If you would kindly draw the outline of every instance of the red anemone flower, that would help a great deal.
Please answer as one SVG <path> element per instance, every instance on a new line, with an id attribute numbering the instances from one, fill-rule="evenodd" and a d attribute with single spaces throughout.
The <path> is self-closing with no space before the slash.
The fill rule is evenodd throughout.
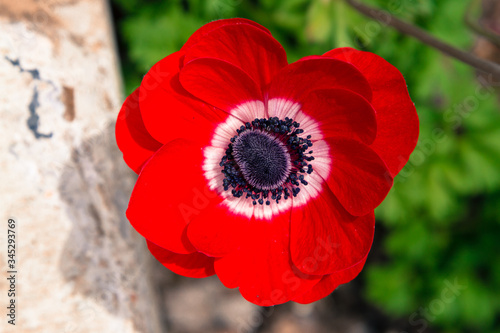
<path id="1" fill-rule="evenodd" d="M 162 264 L 177 274 L 199 278 L 217 274 L 222 283 L 229 288 L 237 287 L 244 298 L 258 305 L 268 306 L 291 301 L 309 303 L 329 295 L 338 285 L 352 280 L 362 270 L 374 237 L 374 208 L 380 204 L 392 186 L 393 178 L 406 163 L 417 142 L 418 119 L 403 77 L 397 69 L 377 55 L 348 48 L 335 49 L 320 56 L 310 56 L 288 65 L 284 49 L 264 27 L 246 19 L 230 19 L 211 22 L 195 32 L 181 49 L 156 63 L 145 76 L 139 88 L 127 98 L 120 112 L 116 126 L 117 142 L 126 162 L 139 176 L 130 199 L 127 216 L 134 228 L 146 238 L 149 250 Z"/>

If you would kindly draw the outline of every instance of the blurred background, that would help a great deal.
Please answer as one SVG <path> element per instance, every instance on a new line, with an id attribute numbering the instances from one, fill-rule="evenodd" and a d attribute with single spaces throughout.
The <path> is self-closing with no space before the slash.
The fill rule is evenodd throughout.
<path id="1" fill-rule="evenodd" d="M 499 104 L 500 78 L 474 69 L 414 39 L 363 15 L 341 0 L 173 0 L 166 1 L 112 0 L 93 16 L 104 22 L 99 29 L 110 32 L 100 45 L 108 51 L 96 61 L 110 75 L 86 73 L 89 97 L 101 93 L 95 81 L 113 76 L 111 95 L 95 102 L 98 108 L 108 107 L 107 116 L 96 126 L 86 124 L 84 114 L 92 105 L 78 107 L 86 100 L 76 84 L 67 83 L 67 73 L 53 74 L 54 92 L 61 99 L 60 114 L 84 123 L 77 130 L 64 122 L 60 125 L 72 139 L 66 139 L 58 170 L 56 194 L 63 210 L 70 211 L 63 243 L 57 255 L 55 275 L 61 276 L 61 288 L 69 289 L 54 301 L 58 304 L 68 295 L 78 294 L 78 300 L 67 302 L 78 314 L 67 313 L 73 324 L 69 325 L 60 317 L 61 327 L 50 332 L 285 332 L 350 332 L 354 333 L 471 332 L 500 333 L 500 117 Z M 215 277 L 199 280 L 177 277 L 152 260 L 122 215 L 135 178 L 126 169 L 113 142 L 113 121 L 125 96 L 134 90 L 151 66 L 165 56 L 178 50 L 194 31 L 211 20 L 243 16 L 264 25 L 286 49 L 289 63 L 310 54 L 321 54 L 333 48 L 347 46 L 376 53 L 390 62 L 403 73 L 420 119 L 419 142 L 407 165 L 396 178 L 394 187 L 376 212 L 377 221 L 374 244 L 365 268 L 355 280 L 338 288 L 332 295 L 311 305 L 286 304 L 270 308 L 259 308 L 244 301 L 235 290 L 226 290 Z M 500 0 L 363 0 L 365 4 L 378 8 L 420 28 L 456 47 L 500 64 Z M 83 44 L 89 54 L 95 53 L 96 42 L 77 21 L 92 10 L 83 5 L 72 13 L 70 7 L 83 1 L 63 1 L 51 1 L 41 34 L 57 34 Z M 17 58 L 7 46 L 1 60 L 3 68 L 23 73 L 29 92 L 43 91 L 44 83 L 50 96 L 49 70 L 41 70 L 38 80 L 26 71 L 39 60 Z M 18 9 L 24 5 L 5 2 L 0 8 L 6 26 L 10 27 L 23 22 L 29 26 L 37 16 Z M 28 204 L 11 204 L 5 201 L 6 215 L 25 219 L 22 212 L 31 209 Z M 47 318 L 34 321 L 21 316 L 19 322 L 29 322 L 25 332 L 42 332 Z M 38 133 L 49 135 L 51 120 L 44 121 L 43 113 L 55 108 L 49 105 L 45 112 L 41 101 Z M 85 196 L 96 194 L 101 185 L 114 210 Z M 25 129 L 32 93 L 26 93 L 23 118 L 11 120 Z M 82 304 L 93 310 L 93 318 L 108 324 L 92 328 Z M 84 252 L 95 247 L 109 249 L 103 254 L 84 260 Z M 108 264 L 109 256 L 119 256 L 124 251 L 130 254 L 126 263 Z M 71 60 L 66 65 L 52 64 L 73 71 L 75 54 L 58 54 Z M 22 151 L 31 152 L 43 139 L 30 137 L 34 145 L 24 143 Z M 2 196 L 18 191 L 25 185 L 2 187 Z M 110 319 L 101 313 L 132 323 L 109 326 Z M 66 28 L 56 27 L 62 16 L 67 18 Z M 39 254 L 31 254 L 21 246 L 26 256 L 41 259 Z M 33 313 L 43 304 L 33 300 Z M 26 223 L 25 235 L 36 228 Z M 35 7 L 44 1 L 25 0 Z M 30 306 L 29 300 L 19 305 L 21 310 Z M 52 153 L 40 150 L 49 160 Z M 13 146 L 4 144 L 5 152 Z M 50 242 L 48 237 L 37 242 Z M 7 99 L 5 90 L 0 97 Z M 88 173 L 85 168 L 98 171 Z"/>

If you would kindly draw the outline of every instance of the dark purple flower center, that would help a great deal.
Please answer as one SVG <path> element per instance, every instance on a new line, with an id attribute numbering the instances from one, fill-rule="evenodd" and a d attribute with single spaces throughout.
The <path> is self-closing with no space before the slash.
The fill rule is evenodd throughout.
<path id="1" fill-rule="evenodd" d="M 228 191 L 231 187 L 232 196 L 239 198 L 245 195 L 253 200 L 253 205 L 265 203 L 270 206 L 270 199 L 278 203 L 281 199 L 285 200 L 292 196 L 296 196 L 300 192 L 300 187 L 308 184 L 303 175 L 313 173 L 313 166 L 307 163 L 315 158 L 311 156 L 313 151 L 306 152 L 314 144 L 310 141 L 311 136 L 304 138 L 297 136 L 305 131 L 299 128 L 300 124 L 288 118 L 281 120 L 276 117 L 266 119 L 257 119 L 240 127 L 228 146 L 226 153 L 220 163 L 225 178 L 223 182 L 224 190 Z"/>
<path id="2" fill-rule="evenodd" d="M 233 156 L 244 178 L 251 186 L 264 190 L 269 190 L 282 185 L 290 173 L 291 167 L 290 157 L 287 147 L 276 137 L 261 130 L 254 130 L 250 129 L 241 133 L 236 139 L 233 145 Z"/>

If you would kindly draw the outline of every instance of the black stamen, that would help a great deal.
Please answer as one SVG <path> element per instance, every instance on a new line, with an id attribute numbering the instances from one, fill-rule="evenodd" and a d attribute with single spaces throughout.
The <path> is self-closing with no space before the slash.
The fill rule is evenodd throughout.
<path id="1" fill-rule="evenodd" d="M 310 134 L 304 138 L 298 136 L 305 131 L 299 128 L 300 124 L 287 117 L 284 121 L 276 117 L 267 119 L 261 118 L 246 123 L 236 130 L 237 134 L 231 139 L 225 154 L 222 158 L 219 165 L 223 168 L 221 172 L 225 175 L 223 182 L 223 187 L 226 192 L 231 188 L 231 194 L 238 199 L 244 195 L 246 199 L 251 199 L 253 205 L 270 205 L 272 200 L 278 203 L 282 200 L 297 196 L 300 191 L 300 186 L 308 185 L 303 174 L 310 174 L 314 171 L 312 165 L 307 163 L 314 159 L 312 150 L 307 151 L 313 144 Z"/>

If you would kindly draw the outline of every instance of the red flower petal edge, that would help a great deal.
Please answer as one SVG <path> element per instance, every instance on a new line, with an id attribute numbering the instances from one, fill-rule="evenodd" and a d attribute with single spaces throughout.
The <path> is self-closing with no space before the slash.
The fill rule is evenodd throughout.
<path id="1" fill-rule="evenodd" d="M 154 139 L 145 128 L 139 106 L 139 89 L 136 89 L 125 101 L 118 116 L 116 124 L 115 131 L 119 148 L 123 153 L 124 159 L 128 166 L 137 173 L 139 173 L 144 163 L 161 147 L 161 143 Z"/>
<path id="2" fill-rule="evenodd" d="M 197 252 L 189 254 L 179 254 L 163 248 L 147 240 L 147 245 L 149 250 L 154 257 L 167 268 L 176 273 L 187 277 L 198 278 L 204 278 L 215 274 L 214 267 L 214 258 L 206 256 Z"/>
<path id="3" fill-rule="evenodd" d="M 393 66 L 376 54 L 355 50 L 351 48 L 340 48 L 326 52 L 324 56 L 346 61 L 357 67 L 364 75 L 372 88 L 373 94 L 372 104 L 377 112 L 378 131 L 376 140 L 372 145 L 372 149 L 380 155 L 387 165 L 393 177 L 404 167 L 417 143 L 419 130 L 418 117 L 414 105 L 409 96 L 405 80 L 400 72 Z"/>
<path id="4" fill-rule="evenodd" d="M 157 62 L 144 77 L 140 87 L 126 99 L 118 116 L 116 127 L 116 139 L 125 161 L 139 176 L 130 199 L 127 216 L 133 227 L 146 239 L 149 250 L 156 259 L 173 272 L 189 277 L 201 278 L 216 274 L 227 288 L 237 288 L 245 299 L 258 305 L 269 306 L 287 302 L 310 303 L 329 295 L 334 289 L 356 277 L 366 262 L 374 236 L 375 222 L 373 211 L 383 200 L 392 186 L 393 179 L 406 163 L 418 140 L 418 118 L 401 72 L 377 55 L 348 48 L 336 49 L 319 56 L 309 56 L 291 64 L 287 64 L 285 51 L 265 27 L 246 19 L 228 19 L 208 23 L 193 34 L 180 50 Z"/>

